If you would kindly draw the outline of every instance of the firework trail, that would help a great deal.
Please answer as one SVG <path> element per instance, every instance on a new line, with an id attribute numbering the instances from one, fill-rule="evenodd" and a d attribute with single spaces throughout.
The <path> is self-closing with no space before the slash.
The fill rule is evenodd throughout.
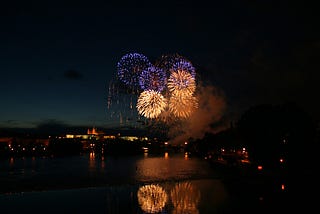
<path id="1" fill-rule="evenodd" d="M 132 91 L 128 90 L 121 85 L 118 80 L 111 80 L 107 89 L 107 98 L 106 113 L 107 121 L 110 121 L 110 126 L 116 124 L 120 126 L 132 126 L 136 127 L 140 125 L 137 121 L 140 117 L 138 113 L 136 108 L 136 104 L 138 96 L 137 93 L 133 93 Z"/>

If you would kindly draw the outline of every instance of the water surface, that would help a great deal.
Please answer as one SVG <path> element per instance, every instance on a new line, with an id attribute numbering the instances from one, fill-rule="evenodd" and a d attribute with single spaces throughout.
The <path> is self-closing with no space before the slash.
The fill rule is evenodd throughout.
<path id="1" fill-rule="evenodd" d="M 114 157 L 97 155 L 92 153 L 79 156 L 59 157 L 35 157 L 13 158 L 1 161 L 0 180 L 1 193 L 0 198 L 1 213 L 111 213 L 213 213 L 264 212 L 280 205 L 268 202 L 265 192 L 258 188 L 261 184 L 254 186 L 248 185 L 251 181 L 237 182 L 237 178 L 229 184 L 226 180 L 224 172 L 214 168 L 204 159 L 189 157 L 182 153 L 174 154 L 165 153 L 160 155 L 150 155 L 146 153 L 138 156 L 122 156 Z"/>

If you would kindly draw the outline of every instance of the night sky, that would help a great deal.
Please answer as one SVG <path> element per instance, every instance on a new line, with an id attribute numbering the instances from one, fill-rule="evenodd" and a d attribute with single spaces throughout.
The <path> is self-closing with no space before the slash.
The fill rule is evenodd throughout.
<path id="1" fill-rule="evenodd" d="M 196 69 L 198 80 L 219 89 L 223 93 L 225 104 L 222 118 L 236 119 L 249 107 L 263 103 L 278 104 L 291 101 L 298 104 L 315 118 L 320 119 L 319 91 L 319 63 L 320 41 L 316 7 L 302 2 L 298 4 L 288 1 L 253 0 L 215 1 L 206 2 L 202 1 L 127 1 L 80 1 L 31 1 L 9 1 L 0 5 L 0 95 L 1 99 L 0 116 L 0 127 L 22 127 L 30 128 L 45 124 L 58 124 L 74 126 L 85 126 L 114 127 L 119 126 L 119 119 L 112 109 L 107 108 L 108 89 L 111 81 L 115 79 L 117 63 L 124 54 L 135 52 L 143 54 L 153 61 L 164 54 L 178 53 L 191 61 Z"/>

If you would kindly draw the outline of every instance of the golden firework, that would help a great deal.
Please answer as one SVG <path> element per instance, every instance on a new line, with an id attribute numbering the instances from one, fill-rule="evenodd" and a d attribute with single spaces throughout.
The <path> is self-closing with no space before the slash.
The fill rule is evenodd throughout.
<path id="1" fill-rule="evenodd" d="M 159 115 L 161 114 L 161 113 L 165 108 L 167 104 L 167 100 L 159 92 L 152 90 L 146 90 L 139 95 L 137 103 L 137 109 L 140 115 L 144 116 L 148 118 L 155 118 Z"/>

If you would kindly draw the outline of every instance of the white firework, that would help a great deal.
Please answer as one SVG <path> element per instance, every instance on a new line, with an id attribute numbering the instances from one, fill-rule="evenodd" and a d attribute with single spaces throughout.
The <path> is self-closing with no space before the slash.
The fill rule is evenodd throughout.
<path id="1" fill-rule="evenodd" d="M 167 99 L 163 97 L 160 92 L 159 92 L 152 90 L 146 90 L 141 93 L 138 98 L 137 103 L 137 107 L 136 105 L 139 114 L 145 117 L 150 118 L 154 118 L 158 117 L 165 108 L 167 104 Z"/>

